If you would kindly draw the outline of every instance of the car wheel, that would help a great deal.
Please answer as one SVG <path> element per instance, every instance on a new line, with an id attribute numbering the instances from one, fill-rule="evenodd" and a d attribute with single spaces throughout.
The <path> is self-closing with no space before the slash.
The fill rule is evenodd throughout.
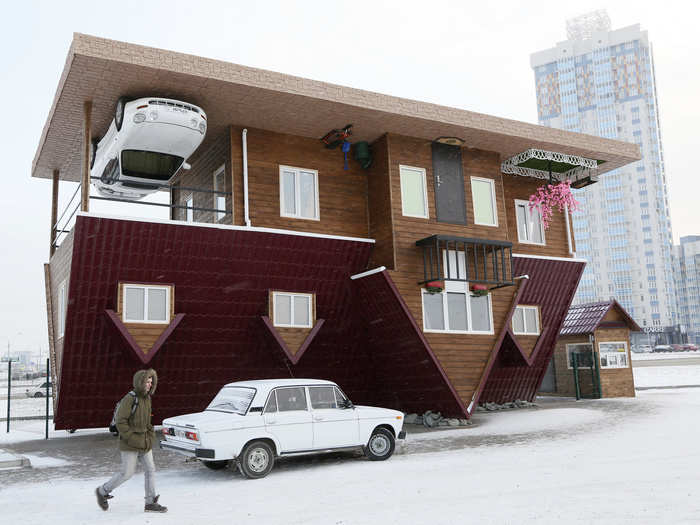
<path id="1" fill-rule="evenodd" d="M 267 443 L 263 441 L 253 441 L 244 448 L 238 462 L 240 472 L 246 477 L 250 479 L 255 479 L 265 477 L 271 470 L 274 464 L 274 453 L 272 447 Z"/>
<path id="2" fill-rule="evenodd" d="M 202 461 L 203 464 L 208 468 L 212 470 L 219 470 L 223 469 L 227 467 L 230 461 L 224 460 L 221 461 Z"/>
<path id="3" fill-rule="evenodd" d="M 129 100 L 125 97 L 119 97 L 116 104 L 115 109 L 115 115 L 114 120 L 117 131 L 121 130 L 124 118 L 125 105 Z"/>
<path id="4" fill-rule="evenodd" d="M 34 395 L 35 398 L 39 398 L 43 397 L 43 393 L 41 392 L 36 392 Z"/>
<path id="5" fill-rule="evenodd" d="M 384 428 L 378 428 L 373 431 L 365 448 L 365 454 L 371 461 L 380 461 L 388 459 L 393 454 L 395 447 L 395 440 L 393 434 L 388 430 Z"/>

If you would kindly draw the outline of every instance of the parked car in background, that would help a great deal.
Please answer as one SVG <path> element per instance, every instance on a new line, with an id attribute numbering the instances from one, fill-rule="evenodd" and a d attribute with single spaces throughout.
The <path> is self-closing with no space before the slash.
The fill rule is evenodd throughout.
<path id="1" fill-rule="evenodd" d="M 47 382 L 44 382 L 39 385 L 26 389 L 25 393 L 27 397 L 31 397 L 40 398 L 46 395 Z M 48 383 L 49 393 L 50 397 L 52 394 L 52 384 Z"/>
<path id="2" fill-rule="evenodd" d="M 362 449 L 369 460 L 386 460 L 394 453 L 396 439 L 404 439 L 403 413 L 395 410 L 365 406 L 355 406 L 335 383 L 323 380 L 305 379 L 278 379 L 235 382 L 224 386 L 203 412 L 172 417 L 163 421 L 161 448 L 199 459 L 209 468 L 220 469 L 235 461 L 241 473 L 248 478 L 262 478 L 272 470 L 276 458 L 293 455 L 308 454 L 347 449 Z"/>
<path id="3" fill-rule="evenodd" d="M 203 110 L 195 105 L 175 100 L 158 97 L 146 97 L 131 101 L 121 96 L 117 101 L 114 118 L 104 137 L 97 143 L 93 142 L 91 162 L 91 175 L 93 184 L 102 196 L 138 200 L 158 190 L 158 186 L 165 185 L 173 178 L 180 168 L 190 169 L 186 161 L 203 141 L 207 127 L 207 118 Z"/>
<path id="4" fill-rule="evenodd" d="M 654 352 L 669 352 L 673 351 L 673 348 L 669 345 L 656 345 L 654 348 Z"/>
<path id="5" fill-rule="evenodd" d="M 649 345 L 638 345 L 638 348 L 639 352 L 644 353 L 649 353 L 653 351 L 653 348 Z"/>
<path id="6" fill-rule="evenodd" d="M 686 343 L 682 345 L 682 346 L 685 351 L 696 351 L 699 349 L 698 345 L 691 343 Z"/>

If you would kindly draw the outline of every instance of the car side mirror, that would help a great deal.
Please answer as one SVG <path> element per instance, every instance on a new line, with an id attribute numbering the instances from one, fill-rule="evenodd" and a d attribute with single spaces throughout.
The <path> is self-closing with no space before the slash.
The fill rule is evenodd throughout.
<path id="1" fill-rule="evenodd" d="M 191 169 L 191 165 L 189 163 L 185 162 L 184 161 L 181 167 L 185 170 L 189 170 Z"/>
<path id="2" fill-rule="evenodd" d="M 345 409 L 354 409 L 354 405 L 352 403 L 349 399 L 344 399 L 342 407 Z"/>

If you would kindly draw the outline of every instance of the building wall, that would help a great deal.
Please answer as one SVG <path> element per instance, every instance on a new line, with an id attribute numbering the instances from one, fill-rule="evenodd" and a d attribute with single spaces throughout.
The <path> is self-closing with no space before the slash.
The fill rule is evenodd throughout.
<path id="1" fill-rule="evenodd" d="M 52 320 L 53 328 L 54 354 L 52 357 L 54 361 L 52 373 L 54 373 L 53 383 L 57 385 L 56 377 L 60 377 L 63 359 L 64 337 L 66 336 L 59 337 L 59 300 L 58 293 L 62 282 L 66 281 L 66 290 L 67 308 L 70 308 L 72 300 L 74 299 L 75 294 L 71 295 L 70 291 L 70 273 L 73 256 L 73 243 L 75 230 L 71 230 L 62 241 L 60 245 L 56 250 L 49 263 L 50 271 L 50 289 L 53 319 Z M 66 312 L 66 332 L 70 318 Z M 57 391 L 60 385 L 54 389 Z"/>
<path id="2" fill-rule="evenodd" d="M 674 247 L 674 277 L 677 292 L 679 313 L 679 323 L 685 328 L 689 343 L 700 344 L 700 236 L 685 236 L 680 239 L 680 244 Z"/>
<path id="3" fill-rule="evenodd" d="M 635 397 L 634 380 L 631 360 L 630 355 L 630 346 L 629 329 L 625 328 L 608 328 L 596 330 L 594 335 L 596 352 L 599 356 L 601 342 L 625 342 L 627 346 L 627 358 L 628 366 L 625 368 L 600 368 L 600 374 L 602 397 L 606 398 L 615 397 Z"/>
<path id="4" fill-rule="evenodd" d="M 593 31 L 592 38 L 567 40 L 530 56 L 536 84 L 539 123 L 546 126 L 632 142 L 640 145 L 642 160 L 608 173 L 598 183 L 574 193 L 581 204 L 581 211 L 574 214 L 574 226 L 578 255 L 589 261 L 574 303 L 585 303 L 615 298 L 642 327 L 670 328 L 677 323 L 675 291 L 672 274 L 671 249 L 672 239 L 667 185 L 660 132 L 652 52 L 647 33 L 637 25 L 611 31 L 602 28 Z"/>

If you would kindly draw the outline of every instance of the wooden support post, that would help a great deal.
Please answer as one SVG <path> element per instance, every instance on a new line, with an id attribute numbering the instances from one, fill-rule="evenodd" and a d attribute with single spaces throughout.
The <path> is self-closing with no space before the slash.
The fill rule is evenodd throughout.
<path id="1" fill-rule="evenodd" d="M 59 191 L 59 170 L 53 170 L 52 185 L 52 198 L 51 219 L 50 242 L 50 258 L 54 254 L 56 247 L 55 245 L 57 236 L 57 227 L 56 223 L 57 219 L 57 211 Z"/>
<path id="2" fill-rule="evenodd" d="M 85 101 L 83 107 L 83 131 L 82 166 L 81 189 L 81 211 L 85 212 L 89 211 L 90 170 L 91 129 L 92 101 Z"/>

